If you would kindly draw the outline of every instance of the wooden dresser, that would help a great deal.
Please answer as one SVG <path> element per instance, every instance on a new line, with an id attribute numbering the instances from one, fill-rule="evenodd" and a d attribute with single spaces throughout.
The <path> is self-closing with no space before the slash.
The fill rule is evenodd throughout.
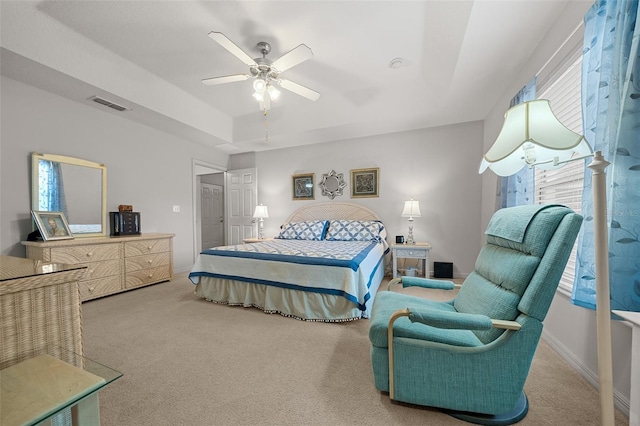
<path id="1" fill-rule="evenodd" d="M 81 300 L 85 301 L 143 286 L 173 279 L 173 234 L 143 234 L 132 236 L 85 238 L 40 242 L 22 241 L 26 248 L 28 258 L 50 262 L 83 265 L 87 267 L 87 273 L 79 283 Z"/>

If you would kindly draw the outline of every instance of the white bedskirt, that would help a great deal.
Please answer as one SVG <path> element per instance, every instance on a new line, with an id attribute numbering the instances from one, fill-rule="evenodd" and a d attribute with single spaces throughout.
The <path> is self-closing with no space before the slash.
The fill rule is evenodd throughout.
<path id="1" fill-rule="evenodd" d="M 278 313 L 284 316 L 310 321 L 339 322 L 356 320 L 362 318 L 368 318 L 371 311 L 371 307 L 379 286 L 384 276 L 384 267 L 379 267 L 372 278 L 369 290 L 370 298 L 365 302 L 366 310 L 362 312 L 356 304 L 341 296 L 299 290 L 287 289 L 261 284 L 248 283 L 242 281 L 205 277 L 200 277 L 195 290 L 196 295 L 209 301 L 217 303 L 248 307 L 256 307 L 267 313 Z"/>

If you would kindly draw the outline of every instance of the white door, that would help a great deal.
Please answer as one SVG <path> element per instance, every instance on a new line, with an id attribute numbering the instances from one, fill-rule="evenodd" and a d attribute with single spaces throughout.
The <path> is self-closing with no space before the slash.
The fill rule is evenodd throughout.
<path id="1" fill-rule="evenodd" d="M 201 194 L 201 232 L 202 250 L 223 245 L 224 222 L 223 211 L 223 186 L 202 182 L 200 190 Z"/>
<path id="2" fill-rule="evenodd" d="M 245 238 L 255 238 L 255 230 L 253 214 L 257 201 L 257 169 L 251 168 L 249 169 L 233 170 L 227 172 L 227 183 L 226 187 L 227 195 L 227 230 L 226 237 L 228 245 L 241 244 Z"/>

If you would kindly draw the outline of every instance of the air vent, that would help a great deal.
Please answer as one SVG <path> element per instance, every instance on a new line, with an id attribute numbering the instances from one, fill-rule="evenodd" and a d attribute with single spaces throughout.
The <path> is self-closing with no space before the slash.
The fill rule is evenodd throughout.
<path id="1" fill-rule="evenodd" d="M 98 96 L 93 96 L 88 99 L 100 104 L 101 104 L 118 111 L 124 111 L 131 110 L 131 108 L 128 108 L 105 99 Z"/>

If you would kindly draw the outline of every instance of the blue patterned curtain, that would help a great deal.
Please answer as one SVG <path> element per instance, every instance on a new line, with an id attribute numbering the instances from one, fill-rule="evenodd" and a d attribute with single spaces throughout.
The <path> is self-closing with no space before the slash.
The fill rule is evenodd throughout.
<path id="1" fill-rule="evenodd" d="M 583 126 L 585 138 L 612 164 L 606 169 L 607 181 L 607 212 L 609 224 L 609 252 L 611 296 L 611 308 L 619 310 L 640 311 L 640 28 L 638 0 L 622 0 L 616 1 L 598 0 L 586 14 L 583 59 L 582 82 Z M 585 174 L 582 210 L 585 221 L 578 245 L 578 262 L 572 297 L 573 304 L 595 309 L 594 239 L 592 222 L 593 206 L 591 182 L 591 172 L 588 168 Z"/>
<path id="2" fill-rule="evenodd" d="M 517 173 L 508 177 L 504 177 L 499 181 L 500 189 L 500 208 L 522 205 L 533 204 L 534 199 L 533 195 L 534 183 L 534 168 L 525 167 Z M 510 108 L 523 102 L 536 99 L 536 76 L 530 81 L 511 99 L 509 107 Z"/>
<path id="3" fill-rule="evenodd" d="M 39 186 L 40 190 L 39 199 L 39 210 L 44 211 L 59 211 L 64 213 L 65 217 L 68 217 L 67 212 L 67 208 L 60 163 L 41 160 L 39 162 Z"/>

